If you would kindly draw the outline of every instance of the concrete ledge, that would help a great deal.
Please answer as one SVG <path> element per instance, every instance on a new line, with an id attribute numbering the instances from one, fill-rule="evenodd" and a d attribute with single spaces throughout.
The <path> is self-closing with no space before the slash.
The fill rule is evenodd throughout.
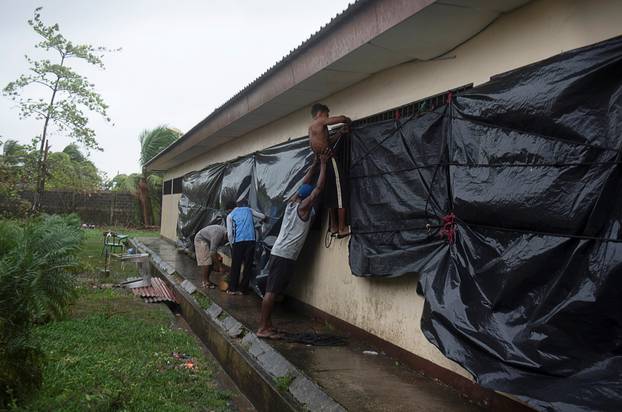
<path id="1" fill-rule="evenodd" d="M 132 239 L 131 241 L 137 249 L 150 254 L 150 260 L 155 271 L 154 275 L 162 278 L 173 291 L 180 306 L 182 314 L 194 332 L 203 342 L 242 391 L 259 411 L 292 411 L 305 410 L 335 412 L 346 411 L 343 407 L 334 400 L 302 372 L 269 345 L 265 343 L 217 304 L 213 303 L 207 308 L 202 308 L 195 298 L 184 290 L 173 267 L 165 262 L 155 253 L 139 241 Z"/>

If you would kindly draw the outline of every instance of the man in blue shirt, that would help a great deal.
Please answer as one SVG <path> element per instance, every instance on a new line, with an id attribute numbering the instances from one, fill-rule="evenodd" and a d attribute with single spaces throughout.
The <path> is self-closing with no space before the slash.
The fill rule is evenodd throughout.
<path id="1" fill-rule="evenodd" d="M 227 217 L 227 231 L 232 250 L 232 259 L 229 286 L 227 293 L 233 295 L 240 295 L 247 292 L 251 275 L 256 244 L 254 219 L 256 218 L 261 221 L 265 220 L 266 216 L 249 207 L 246 201 L 239 201 L 237 206 Z M 240 273 L 242 265 L 244 265 L 241 282 L 240 279 Z"/>

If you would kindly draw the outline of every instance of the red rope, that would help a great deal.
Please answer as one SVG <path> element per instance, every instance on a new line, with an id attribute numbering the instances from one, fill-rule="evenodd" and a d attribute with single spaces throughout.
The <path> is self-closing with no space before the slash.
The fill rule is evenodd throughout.
<path id="1" fill-rule="evenodd" d="M 454 213 L 449 214 L 441 218 L 442 222 L 442 227 L 440 233 L 441 238 L 446 237 L 449 244 L 454 244 L 456 234 L 455 229 L 455 219 L 456 217 Z"/>

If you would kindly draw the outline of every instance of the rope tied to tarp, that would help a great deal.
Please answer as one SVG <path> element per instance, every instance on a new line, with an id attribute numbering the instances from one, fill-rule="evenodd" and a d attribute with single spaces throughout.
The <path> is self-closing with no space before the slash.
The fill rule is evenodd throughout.
<path id="1" fill-rule="evenodd" d="M 442 238 L 446 237 L 448 242 L 450 245 L 454 243 L 456 234 L 455 229 L 455 223 L 456 217 L 453 212 L 441 217 L 442 225 L 441 229 L 439 233 L 440 237 Z"/>

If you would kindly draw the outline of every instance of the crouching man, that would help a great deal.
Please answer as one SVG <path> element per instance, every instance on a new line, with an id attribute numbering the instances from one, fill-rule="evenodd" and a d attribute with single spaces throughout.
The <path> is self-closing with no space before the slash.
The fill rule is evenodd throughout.
<path id="1" fill-rule="evenodd" d="M 225 244 L 227 240 L 227 230 L 224 226 L 218 225 L 209 225 L 199 231 L 196 235 L 194 241 L 196 258 L 198 266 L 203 268 L 203 272 L 202 287 L 214 289 L 216 285 L 210 280 L 210 273 L 213 266 L 214 260 L 219 258 L 217 253 L 217 249 Z"/>
<path id="2" fill-rule="evenodd" d="M 279 234 L 272 248 L 268 268 L 269 273 L 267 282 L 266 291 L 262 304 L 260 326 L 256 336 L 263 338 L 277 339 L 281 337 L 272 326 L 271 318 L 276 296 L 284 291 L 293 273 L 295 262 L 304 244 L 310 228 L 312 220 L 315 215 L 314 204 L 319 197 L 324 187 L 326 176 L 326 163 L 333 153 L 326 147 L 315 159 L 313 165 L 309 168 L 295 197 L 287 204 Z M 319 161 L 320 171 L 316 187 L 310 184 Z"/>

